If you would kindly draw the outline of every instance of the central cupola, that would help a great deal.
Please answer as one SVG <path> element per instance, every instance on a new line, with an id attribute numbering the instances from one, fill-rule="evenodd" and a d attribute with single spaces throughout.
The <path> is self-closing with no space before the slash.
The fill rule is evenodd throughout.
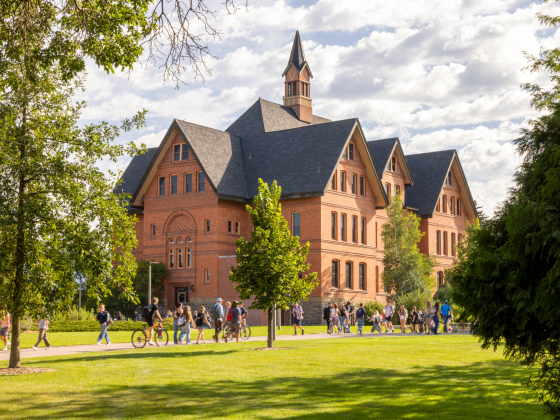
<path id="1" fill-rule="evenodd" d="M 292 108 L 299 120 L 309 123 L 313 123 L 312 104 L 312 100 L 310 96 L 310 81 L 313 76 L 306 60 L 300 38 L 299 31 L 296 32 L 288 64 L 282 75 L 285 79 L 285 93 L 283 99 L 283 105 Z"/>

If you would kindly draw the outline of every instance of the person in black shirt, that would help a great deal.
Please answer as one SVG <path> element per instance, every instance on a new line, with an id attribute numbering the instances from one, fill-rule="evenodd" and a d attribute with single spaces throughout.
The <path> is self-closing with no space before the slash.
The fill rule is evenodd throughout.
<path id="1" fill-rule="evenodd" d="M 417 333 L 419 332 L 419 328 L 420 322 L 419 315 L 418 311 L 416 307 L 413 307 L 411 313 L 411 331 Z"/>
<path id="2" fill-rule="evenodd" d="M 164 321 L 161 316 L 159 312 L 157 304 L 160 300 L 156 297 L 154 297 L 151 304 L 149 308 L 150 312 L 149 315 L 145 321 L 148 323 L 149 328 L 144 331 L 148 333 L 149 340 L 148 345 L 155 345 L 152 341 L 152 335 L 154 327 L 154 318 L 156 318 L 162 322 Z"/>
<path id="3" fill-rule="evenodd" d="M 327 332 L 331 331 L 330 330 L 330 317 L 332 305 L 330 302 L 324 309 L 324 315 L 323 319 L 326 321 L 327 327 Z"/>

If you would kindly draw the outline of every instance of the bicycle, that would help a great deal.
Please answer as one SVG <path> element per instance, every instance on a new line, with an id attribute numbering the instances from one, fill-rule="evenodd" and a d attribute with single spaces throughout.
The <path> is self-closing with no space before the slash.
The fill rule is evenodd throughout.
<path id="1" fill-rule="evenodd" d="M 158 347 L 167 346 L 169 339 L 168 333 L 161 322 L 158 322 L 157 325 L 155 323 L 154 326 L 153 337 L 155 342 Z M 146 331 L 149 327 L 144 330 L 140 329 L 133 331 L 132 338 L 131 337 L 132 345 L 136 348 L 143 348 L 149 340 Z"/>
<path id="2" fill-rule="evenodd" d="M 247 340 L 250 338 L 251 334 L 251 329 L 249 326 L 245 325 L 241 325 L 240 330 L 240 338 L 243 340 Z M 225 330 L 229 330 L 229 326 L 223 328 L 220 339 L 225 342 L 230 341 L 235 339 L 235 336 L 233 332 L 232 333 L 229 338 L 226 339 L 226 334 L 230 331 Z"/>

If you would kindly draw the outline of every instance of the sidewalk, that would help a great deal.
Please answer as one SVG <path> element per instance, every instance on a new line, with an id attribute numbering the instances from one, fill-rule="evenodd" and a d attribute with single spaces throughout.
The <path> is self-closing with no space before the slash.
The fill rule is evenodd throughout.
<path id="1" fill-rule="evenodd" d="M 99 345 L 94 344 L 90 345 L 85 345 L 54 347 L 48 350 L 42 346 L 37 352 L 31 349 L 21 349 L 21 359 L 30 358 L 52 356 L 61 356 L 88 353 L 97 352 L 104 352 L 124 350 L 131 350 L 142 351 L 142 349 L 134 349 L 131 343 L 118 343 L 107 345 L 103 344 Z M 299 335 L 295 336 L 289 335 L 277 335 L 276 341 L 318 340 L 319 339 L 345 339 L 369 337 L 369 338 L 410 337 L 415 337 L 419 338 L 426 335 L 422 335 L 407 333 L 406 334 L 400 333 L 366 333 L 359 335 L 355 333 L 345 334 L 337 334 L 317 333 L 315 334 Z M 258 337 L 252 337 L 246 342 L 267 342 L 267 336 L 260 336 Z M 9 360 L 10 355 L 10 351 L 0 351 L 0 360 Z M 464 335 L 470 335 L 467 333 L 454 333 L 450 334 L 438 334 L 442 337 Z M 217 344 L 213 340 L 209 341 L 207 340 L 206 344 L 199 344 L 204 346 Z M 149 348 L 153 350 L 159 347 L 146 345 L 144 349 Z M 172 339 L 167 347 L 175 346 Z M 235 343 L 221 343 L 221 345 L 235 345 Z"/>

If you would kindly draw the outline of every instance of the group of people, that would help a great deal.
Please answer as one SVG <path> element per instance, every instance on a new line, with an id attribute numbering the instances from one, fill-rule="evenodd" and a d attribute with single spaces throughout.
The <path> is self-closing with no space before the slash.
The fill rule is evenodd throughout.
<path id="1" fill-rule="evenodd" d="M 323 318 L 327 323 L 327 331 L 329 334 L 336 333 L 351 333 L 354 315 L 358 329 L 358 334 L 363 334 L 363 327 L 366 320 L 372 321 L 372 325 L 371 332 L 382 332 L 382 327 L 385 326 L 385 333 L 395 332 L 392 320 L 395 313 L 395 309 L 389 300 L 381 314 L 377 310 L 369 317 L 363 303 L 360 303 L 359 307 L 354 313 L 354 308 L 348 300 L 346 305 L 339 305 L 336 303 L 330 303 L 325 307 Z M 438 334 L 439 330 L 440 320 L 443 320 L 443 333 L 451 332 L 449 328 L 449 324 L 453 319 L 452 309 L 446 299 L 444 303 L 441 307 L 438 301 L 433 306 L 430 301 L 426 301 L 426 307 L 422 310 L 413 306 L 410 315 L 404 305 L 401 305 L 397 313 L 400 324 L 401 333 L 407 333 L 407 319 L 411 321 L 410 328 L 412 333 Z"/>

